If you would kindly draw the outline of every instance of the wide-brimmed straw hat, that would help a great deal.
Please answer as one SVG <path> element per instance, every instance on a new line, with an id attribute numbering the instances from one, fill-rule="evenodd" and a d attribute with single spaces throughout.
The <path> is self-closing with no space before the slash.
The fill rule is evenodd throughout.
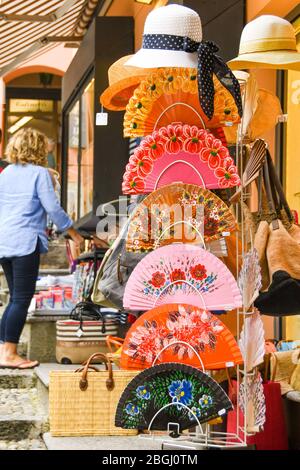
<path id="1" fill-rule="evenodd" d="M 282 110 L 280 100 L 275 94 L 268 90 L 259 88 L 254 74 L 238 71 L 234 71 L 235 76 L 240 80 L 244 80 L 244 86 L 246 89 L 246 98 L 244 101 L 244 112 L 241 132 L 245 142 L 253 142 L 264 135 L 275 127 L 278 121 L 278 117 L 282 114 Z M 225 136 L 228 144 L 236 143 L 237 137 L 237 125 L 231 125 L 233 126 L 224 128 Z"/>
<path id="2" fill-rule="evenodd" d="M 152 69 L 146 69 L 127 66 L 125 64 L 133 55 L 128 55 L 121 58 L 112 64 L 108 70 L 109 87 L 104 91 L 100 97 L 100 101 L 103 106 L 109 110 L 118 111 L 124 110 L 135 89 L 146 76 L 154 70 Z"/>
<path id="3" fill-rule="evenodd" d="M 300 53 L 297 51 L 295 31 L 291 23 L 284 19 L 273 15 L 263 15 L 248 23 L 244 28 L 241 37 L 238 57 L 229 61 L 228 65 L 233 69 L 267 68 L 280 69 L 288 69 L 300 71 Z"/>
<path id="4" fill-rule="evenodd" d="M 183 49 L 181 42 L 179 38 L 186 38 L 197 43 L 202 42 L 202 29 L 201 20 L 197 12 L 189 8 L 175 4 L 165 6 L 152 10 L 147 17 L 144 27 L 143 42 L 142 48 L 127 61 L 126 65 L 141 67 L 181 67 L 196 68 L 198 63 L 197 51 L 189 52 Z M 169 44 L 168 48 L 165 47 Z"/>
<path id="5" fill-rule="evenodd" d="M 234 98 L 240 116 L 242 116 L 242 104 L 239 83 L 225 62 L 216 54 L 219 49 L 217 45 L 210 41 L 202 41 L 202 29 L 201 20 L 197 12 L 189 8 L 175 4 L 173 4 L 155 9 L 147 16 L 144 28 L 142 47 L 125 65 L 148 68 L 152 67 L 197 68 L 197 76 L 199 100 L 202 108 L 206 116 L 211 120 L 214 114 L 214 92 L 213 73 Z"/>

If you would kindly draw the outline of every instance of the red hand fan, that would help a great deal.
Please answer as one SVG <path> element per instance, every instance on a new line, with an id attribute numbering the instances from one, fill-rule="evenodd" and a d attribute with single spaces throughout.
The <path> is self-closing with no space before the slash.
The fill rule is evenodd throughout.
<path id="1" fill-rule="evenodd" d="M 189 305 L 168 304 L 156 308 L 142 314 L 135 322 L 128 331 L 122 348 L 120 364 L 121 369 L 135 369 L 140 370 L 150 367 L 155 362 L 179 362 L 199 368 L 209 369 L 217 369 L 234 366 L 242 363 L 243 359 L 235 338 L 226 326 L 215 316 L 205 310 Z M 198 352 L 200 359 L 196 356 Z"/>
<path id="2" fill-rule="evenodd" d="M 240 118 L 234 99 L 227 89 L 224 88 L 218 79 L 214 75 L 214 87 L 215 91 L 214 100 L 214 117 L 210 120 L 208 119 L 201 107 L 198 96 L 197 73 L 196 69 L 182 68 L 161 68 L 144 79 L 136 89 L 127 106 L 124 118 L 124 137 L 136 137 L 145 136 L 162 127 L 166 126 L 171 123 L 180 122 L 191 125 L 195 125 L 199 128 L 216 128 L 240 122 Z"/>
<path id="3" fill-rule="evenodd" d="M 123 179 L 122 189 L 124 194 L 148 193 L 161 187 L 176 182 L 191 184 L 210 189 L 227 188 L 240 185 L 240 179 L 236 167 L 228 149 L 212 134 L 205 130 L 194 126 L 175 124 L 162 128 L 145 138 L 129 159 Z"/>
<path id="4" fill-rule="evenodd" d="M 126 285 L 123 301 L 124 307 L 131 310 L 147 310 L 163 304 L 172 303 L 189 304 L 209 310 L 232 310 L 242 306 L 242 298 L 236 280 L 224 263 L 212 254 L 197 246 L 189 244 L 173 244 L 161 247 L 145 256 L 137 265 L 130 276 Z"/>
<path id="5" fill-rule="evenodd" d="M 126 251 L 150 251 L 160 246 L 175 242 L 192 243 L 203 243 L 203 230 L 204 226 L 204 242 L 208 242 L 222 237 L 225 232 L 231 232 L 237 229 L 237 223 L 233 214 L 223 201 L 210 191 L 195 185 L 176 183 L 154 191 L 139 204 L 132 218 L 126 239 Z"/>

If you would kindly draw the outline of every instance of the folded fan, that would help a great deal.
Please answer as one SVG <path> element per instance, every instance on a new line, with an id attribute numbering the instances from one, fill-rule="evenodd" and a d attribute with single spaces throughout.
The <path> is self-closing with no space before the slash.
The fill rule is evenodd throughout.
<path id="1" fill-rule="evenodd" d="M 179 362 L 198 368 L 203 366 L 205 370 L 229 367 L 242 363 L 243 359 L 235 338 L 222 321 L 208 311 L 189 305 L 166 304 L 144 313 L 136 320 L 127 333 L 121 354 L 120 367 L 124 369 L 135 369 L 140 370 L 150 367 L 156 359 L 160 362 Z"/>
<path id="2" fill-rule="evenodd" d="M 191 184 L 210 189 L 228 188 L 240 185 L 240 179 L 236 167 L 227 147 L 223 145 L 221 140 L 217 139 L 214 135 L 207 131 L 194 126 L 176 124 L 161 128 L 152 134 L 147 136 L 135 150 L 128 163 L 123 178 L 122 190 L 124 194 L 148 193 L 161 187 L 176 182 Z"/>
<path id="3" fill-rule="evenodd" d="M 261 171 L 265 161 L 267 153 L 266 154 L 267 146 L 265 141 L 261 139 L 257 139 L 253 145 L 250 154 L 249 158 L 244 170 L 242 177 L 242 183 L 243 187 L 246 187 L 254 181 L 259 175 L 260 171 Z M 239 188 L 235 194 L 231 197 L 230 202 L 236 202 L 240 193 L 241 189 Z"/>
<path id="4" fill-rule="evenodd" d="M 160 68 L 142 81 L 135 91 L 126 108 L 126 112 L 124 118 L 124 137 L 134 137 L 145 136 L 152 133 L 152 132 L 173 122 L 182 122 L 191 125 L 195 125 L 200 128 L 216 128 L 226 126 L 227 123 L 231 124 L 240 122 L 240 118 L 238 112 L 234 99 L 227 89 L 222 86 L 218 79 L 214 75 L 214 86 L 215 90 L 214 103 L 214 113 L 213 118 L 209 120 L 202 109 L 199 101 L 197 79 L 197 70 L 186 68 Z"/>
<path id="5" fill-rule="evenodd" d="M 197 246 L 189 244 L 173 244 L 161 247 L 145 256 L 137 265 L 130 276 L 126 285 L 123 301 L 124 307 L 133 310 L 148 310 L 156 306 L 168 303 L 185 303 L 209 310 L 231 310 L 242 306 L 241 294 L 235 279 L 224 263 L 212 254 Z"/>
<path id="6" fill-rule="evenodd" d="M 234 407 L 221 386 L 209 376 L 200 370 L 184 364 L 172 363 L 158 365 L 145 370 L 136 376 L 126 387 L 118 403 L 115 419 L 115 425 L 126 429 L 153 430 L 167 430 L 170 426 L 175 434 L 223 415 Z"/>
<path id="7" fill-rule="evenodd" d="M 175 242 L 203 244 L 203 238 L 206 243 L 223 237 L 223 233 L 237 230 L 237 223 L 233 214 L 225 203 L 213 193 L 196 185 L 176 183 L 159 189 L 148 195 L 136 209 L 129 228 L 126 239 L 126 251 L 150 251 L 158 247 Z"/>

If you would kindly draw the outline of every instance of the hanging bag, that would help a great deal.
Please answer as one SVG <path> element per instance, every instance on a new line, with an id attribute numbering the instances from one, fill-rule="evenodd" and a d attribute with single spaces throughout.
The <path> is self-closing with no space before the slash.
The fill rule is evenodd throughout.
<path id="1" fill-rule="evenodd" d="M 133 215 L 135 211 L 133 209 L 121 232 L 110 249 L 106 254 L 98 271 L 94 285 L 92 295 L 92 299 L 95 304 L 110 307 L 123 308 L 123 296 L 126 283 L 131 273 L 140 260 L 144 257 L 146 253 L 140 253 L 126 252 L 126 237 Z M 135 207 L 143 200 L 144 196 L 139 196 L 136 201 Z"/>
<path id="2" fill-rule="evenodd" d="M 271 280 L 271 284 L 266 292 L 261 292 L 254 305 L 263 313 L 268 315 L 275 316 L 295 315 L 300 313 L 300 245 L 297 240 L 290 233 L 291 228 L 295 235 L 298 231 L 298 227 L 293 224 L 293 217 L 286 200 L 269 153 L 267 157 L 268 168 L 270 177 L 269 182 L 266 186 L 268 197 L 269 208 L 275 209 L 276 215 L 269 226 L 269 235 L 266 248 L 266 255 L 269 275 Z M 288 230 L 284 225 L 282 221 L 278 218 L 278 212 L 285 211 L 289 226 Z M 275 200 L 278 194 L 277 205 L 275 208 L 274 198 Z"/>

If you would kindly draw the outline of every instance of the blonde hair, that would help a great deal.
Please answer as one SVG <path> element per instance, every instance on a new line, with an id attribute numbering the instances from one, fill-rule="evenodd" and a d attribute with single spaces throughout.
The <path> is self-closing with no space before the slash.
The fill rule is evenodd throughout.
<path id="1" fill-rule="evenodd" d="M 47 167 L 47 153 L 48 155 L 47 145 L 48 141 L 46 136 L 42 133 L 32 128 L 26 128 L 20 130 L 10 139 L 5 151 L 5 155 L 8 161 L 12 163 L 16 163 L 24 165 L 27 164 L 32 164 Z"/>

